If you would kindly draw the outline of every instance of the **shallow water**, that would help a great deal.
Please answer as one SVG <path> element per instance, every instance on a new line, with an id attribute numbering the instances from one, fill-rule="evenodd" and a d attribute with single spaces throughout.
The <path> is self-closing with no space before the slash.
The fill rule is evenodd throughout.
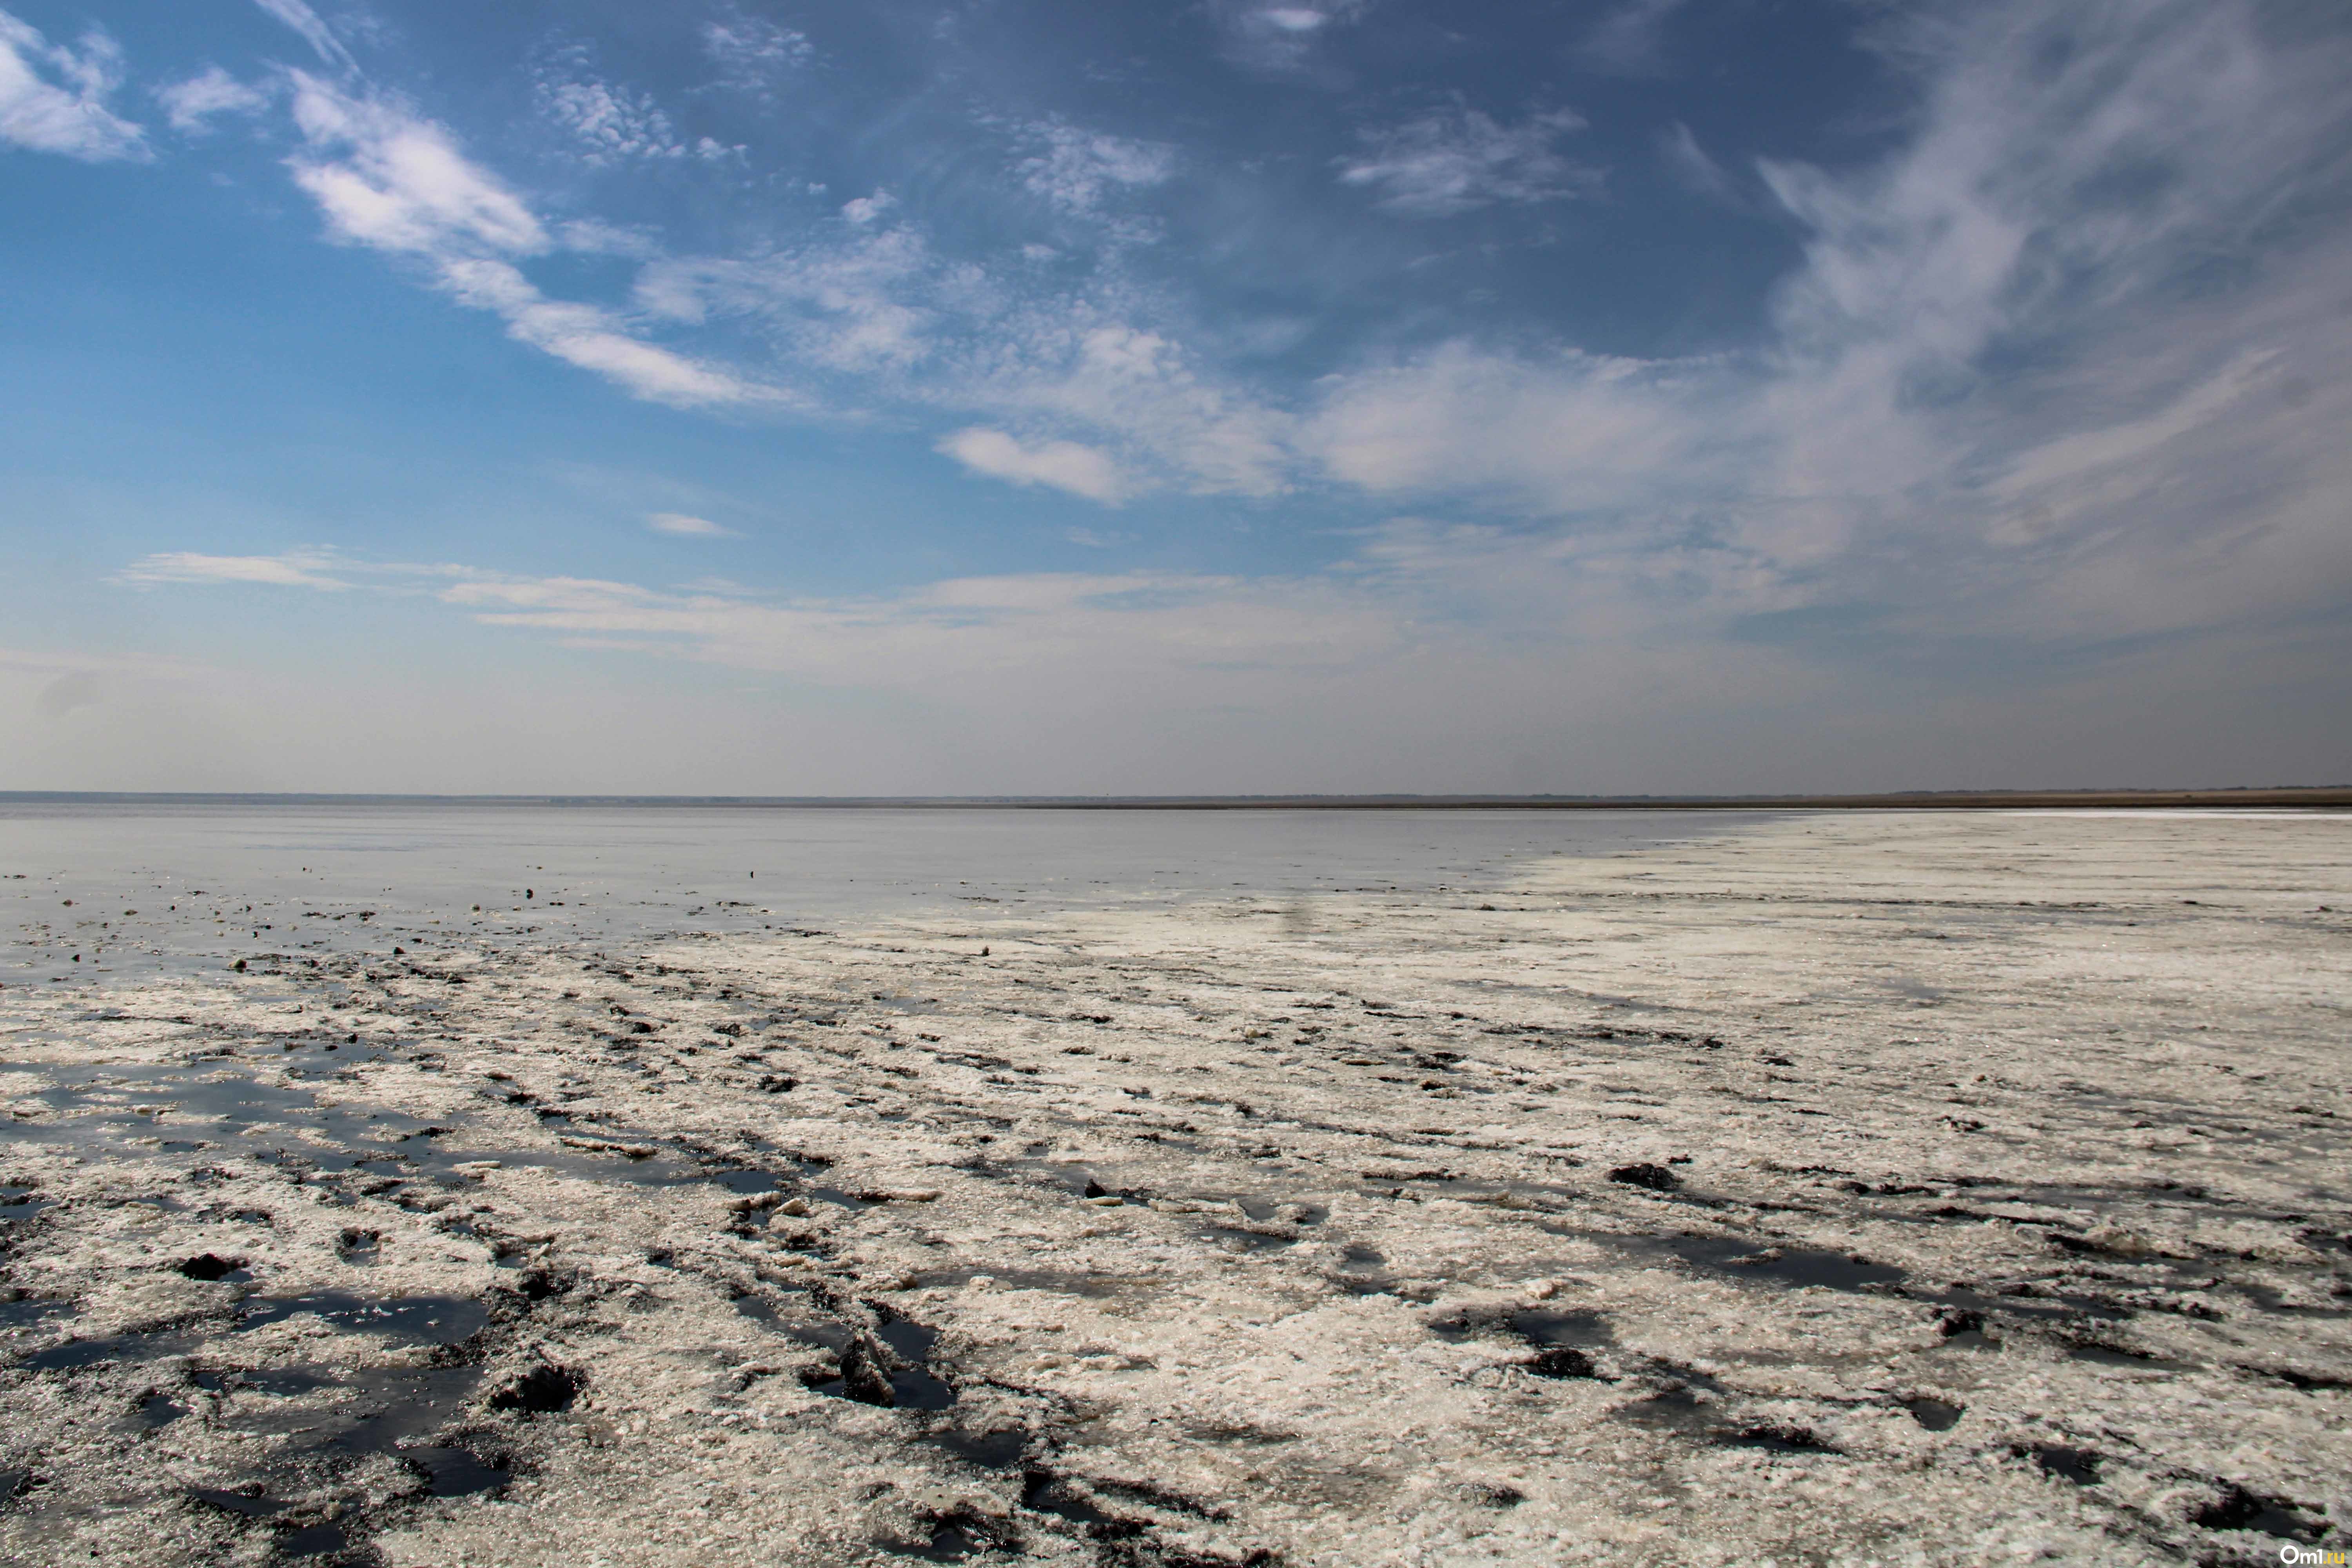
<path id="1" fill-rule="evenodd" d="M 621 944 L 677 931 L 776 931 L 960 904 L 977 924 L 1004 915 L 1247 893 L 1280 900 L 1307 920 L 1318 895 L 1492 881 L 1496 870 L 1525 857 L 1616 854 L 1748 821 L 1720 812 L 1314 811 L 1129 811 L 384 801 L 319 802 L 229 796 L 198 801 L 0 797 L 0 984 L 136 976 L 273 952 L 431 952 L 439 941 Z"/>

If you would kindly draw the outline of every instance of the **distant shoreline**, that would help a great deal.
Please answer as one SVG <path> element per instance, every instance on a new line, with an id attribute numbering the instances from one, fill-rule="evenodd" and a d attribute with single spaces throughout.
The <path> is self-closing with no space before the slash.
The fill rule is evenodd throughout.
<path id="1" fill-rule="evenodd" d="M 293 793 L 0 791 L 0 807 L 48 805 L 449 805 L 537 807 L 615 806 L 777 809 L 887 809 L 1181 811 L 1319 810 L 1326 811 L 1475 810 L 1529 811 L 1982 810 L 2030 808 L 2247 808 L 2352 809 L 2352 784 L 2181 790 L 2026 790 L 1792 795 L 1593 796 L 1463 795 L 894 797 L 805 797 L 542 795 L 391 795 Z"/>

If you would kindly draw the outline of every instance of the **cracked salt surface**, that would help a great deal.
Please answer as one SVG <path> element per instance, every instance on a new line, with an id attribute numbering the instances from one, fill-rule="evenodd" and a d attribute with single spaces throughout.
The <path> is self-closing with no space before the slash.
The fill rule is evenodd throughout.
<path id="1" fill-rule="evenodd" d="M 0 985 L 0 1554 L 34 1562 L 1284 1563 L 2274 1561 L 2282 1542 L 2340 1545 L 2352 1507 L 2352 1183 L 2344 1137 L 2352 820 L 1915 814 L 1706 824 L 1683 839 L 1350 893 L 1218 895 L 865 914 L 822 937 L 733 931 L 586 948 L 572 933 L 439 935 L 430 961 L 323 949 L 88 984 Z"/>

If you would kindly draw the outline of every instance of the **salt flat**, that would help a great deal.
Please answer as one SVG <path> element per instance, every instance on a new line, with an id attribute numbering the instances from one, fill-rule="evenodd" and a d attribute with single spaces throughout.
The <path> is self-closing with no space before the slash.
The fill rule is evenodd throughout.
<path id="1" fill-rule="evenodd" d="M 1618 854 L 1526 862 L 1475 887 L 1222 897 L 1141 908 L 910 917 L 613 948 L 458 935 L 90 987 L 10 982 L 0 994 L 5 1368 L 0 1368 L 0 1554 L 29 1562 L 817 1563 L 918 1560 L 1135 1563 L 2275 1562 L 2285 1542 L 2344 1546 L 2352 1512 L 2351 817 L 2312 814 L 1794 815 Z"/>

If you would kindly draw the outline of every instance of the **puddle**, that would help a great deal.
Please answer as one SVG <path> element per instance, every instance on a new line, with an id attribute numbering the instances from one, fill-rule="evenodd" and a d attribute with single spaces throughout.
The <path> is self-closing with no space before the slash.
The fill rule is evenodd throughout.
<path id="1" fill-rule="evenodd" d="M 905 1320 L 897 1320 L 880 1324 L 870 1340 L 841 1324 L 797 1325 L 785 1331 L 795 1341 L 833 1351 L 841 1368 L 835 1376 L 803 1379 L 807 1387 L 822 1394 L 890 1407 L 925 1411 L 947 1409 L 956 1402 L 955 1388 L 929 1371 L 928 1362 L 939 1331 Z"/>
<path id="2" fill-rule="evenodd" d="M 411 1343 L 446 1345 L 469 1338 L 488 1324 L 488 1311 L 480 1302 L 463 1297 L 423 1296 L 385 1300 L 330 1291 L 292 1298 L 249 1298 L 235 1328 L 241 1333 L 302 1313 L 312 1313 L 340 1328 L 383 1335 Z"/>
<path id="3" fill-rule="evenodd" d="M 1129 1523 L 1118 1516 L 1106 1512 L 1089 1498 L 1052 1471 L 1041 1468 L 1024 1470 L 1022 1506 L 1034 1511 L 1051 1514 L 1087 1528 L 1091 1536 L 1097 1530 L 1116 1531 Z"/>
<path id="4" fill-rule="evenodd" d="M 1719 1446 L 1759 1450 L 1780 1454 L 1837 1453 L 1835 1447 L 1809 1429 L 1792 1426 L 1760 1426 L 1718 1434 L 1716 1439 Z"/>
<path id="5" fill-rule="evenodd" d="M 500 1489 L 512 1479 L 506 1462 L 488 1463 L 469 1448 L 457 1446 L 396 1448 L 396 1457 L 424 1473 L 431 1495 L 437 1497 L 467 1496 Z"/>
<path id="6" fill-rule="evenodd" d="M 26 1298 L 22 1300 L 0 1302 L 0 1331 L 38 1327 L 56 1317 L 71 1315 L 74 1310 L 72 1301 L 49 1299 Z"/>
<path id="7" fill-rule="evenodd" d="M 17 1364 L 26 1371 L 42 1372 L 71 1371 L 104 1363 L 141 1362 L 183 1352 L 194 1342 L 187 1334 L 127 1335 L 113 1339 L 71 1340 L 21 1357 Z"/>
<path id="8" fill-rule="evenodd" d="M 2326 1523 L 2307 1518 L 2286 1500 L 2253 1493 L 2234 1483 L 2224 1483 L 2219 1499 L 2201 1506 L 2190 1518 L 2190 1522 L 2210 1530 L 2260 1532 L 2280 1539 L 2313 1542 L 2326 1535 Z"/>
<path id="9" fill-rule="evenodd" d="M 187 1494 L 192 1500 L 247 1519 L 267 1519 L 282 1510 L 287 1505 L 262 1494 L 219 1489 L 194 1488 Z"/>
<path id="10" fill-rule="evenodd" d="M 289 1532 L 279 1537 L 276 1543 L 279 1555 L 289 1557 L 316 1556 L 342 1550 L 348 1543 L 346 1533 L 339 1524 L 330 1521 L 321 1521 Z"/>
<path id="11" fill-rule="evenodd" d="M 1706 1429 L 1717 1406 L 1703 1401 L 1688 1388 L 1669 1388 L 1613 1411 L 1616 1417 L 1649 1427 L 1675 1431 L 1695 1432 Z"/>
<path id="12" fill-rule="evenodd" d="M 1950 1430 L 1964 1413 L 1964 1407 L 1927 1396 L 1916 1396 L 1901 1401 L 1920 1426 L 1929 1431 L 1939 1432 Z"/>
<path id="13" fill-rule="evenodd" d="M 877 1336 L 908 1364 L 905 1368 L 892 1372 L 889 1379 L 898 1407 L 925 1410 L 945 1409 L 956 1401 L 955 1389 L 929 1372 L 928 1362 L 939 1335 L 936 1330 L 901 1319 L 880 1326 Z"/>
<path id="14" fill-rule="evenodd" d="M 1734 1238 L 1683 1236 L 1661 1238 L 1630 1238 L 1634 1251 L 1664 1250 L 1689 1265 L 1735 1277 L 1765 1280 L 1788 1288 L 1819 1287 L 1847 1293 L 1882 1290 L 1898 1286 L 1906 1277 L 1903 1269 L 1835 1251 L 1755 1244 Z"/>
<path id="15" fill-rule="evenodd" d="M 133 1419 L 142 1426 L 152 1429 L 166 1426 L 189 1413 L 187 1409 L 164 1394 L 150 1394 L 140 1401 L 134 1412 Z"/>
<path id="16" fill-rule="evenodd" d="M 2061 1445 L 2036 1445 L 2015 1452 L 2021 1457 L 2029 1457 L 2044 1474 L 2081 1486 L 2099 1484 L 2102 1457 L 2094 1451 Z"/>
<path id="17" fill-rule="evenodd" d="M 1517 1364 L 1536 1375 L 1555 1379 L 1592 1378 L 1601 1374 L 1587 1351 L 1612 1342 L 1612 1335 L 1608 1320 L 1601 1313 L 1586 1310 L 1525 1307 L 1459 1312 L 1429 1323 L 1430 1331 L 1449 1342 L 1461 1342 L 1484 1334 L 1508 1332 L 1535 1349 L 1536 1354 Z"/>

